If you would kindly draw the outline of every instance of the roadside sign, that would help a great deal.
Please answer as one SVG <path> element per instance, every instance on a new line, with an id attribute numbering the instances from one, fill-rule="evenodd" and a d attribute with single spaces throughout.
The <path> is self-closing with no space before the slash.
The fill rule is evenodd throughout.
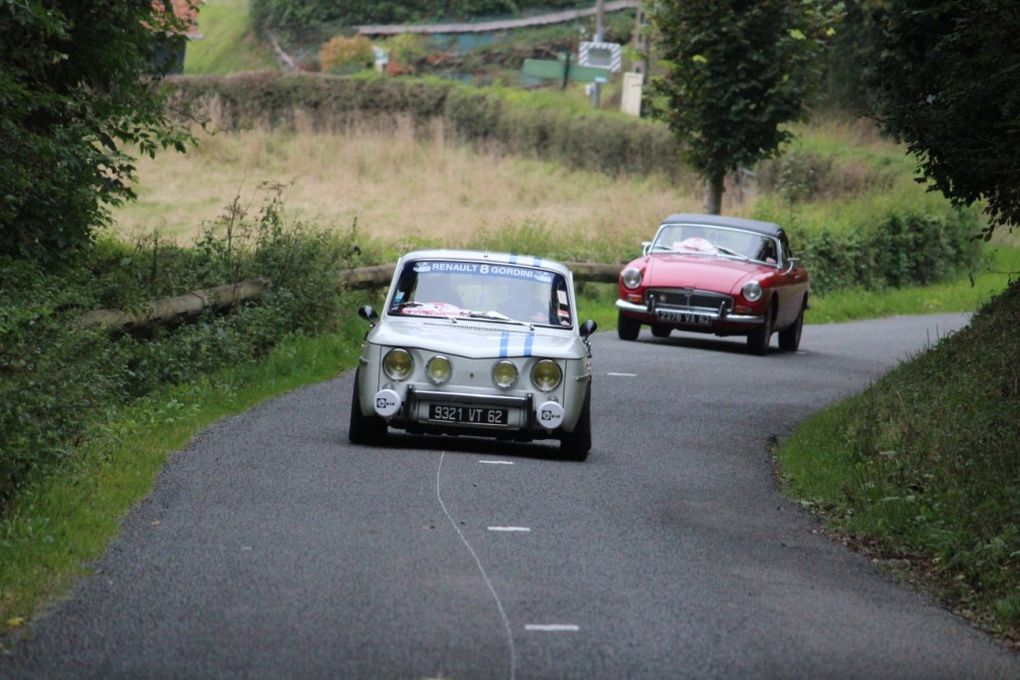
<path id="1" fill-rule="evenodd" d="M 583 66 L 567 61 L 561 61 L 526 59 L 522 70 L 522 74 L 529 77 L 546 79 L 567 80 L 589 83 L 594 82 L 607 83 L 607 73 L 605 69 Z"/>
<path id="2" fill-rule="evenodd" d="M 622 56 L 621 45 L 616 43 L 600 42 L 580 42 L 578 57 L 580 65 L 599 68 L 615 73 L 621 71 Z"/>

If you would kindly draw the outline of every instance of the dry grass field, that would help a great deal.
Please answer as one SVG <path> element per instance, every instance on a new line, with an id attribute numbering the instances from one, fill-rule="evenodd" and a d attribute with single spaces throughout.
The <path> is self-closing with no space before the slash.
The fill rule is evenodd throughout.
<path id="1" fill-rule="evenodd" d="M 622 236 L 647 239 L 663 216 L 676 211 L 700 211 L 701 197 L 692 193 L 684 195 L 663 178 L 612 178 L 599 173 L 572 171 L 554 163 L 477 152 L 448 140 L 440 129 L 421 139 L 407 126 L 388 131 L 359 130 L 352 134 L 297 134 L 277 131 L 201 134 L 199 146 L 184 154 L 165 153 L 138 161 L 137 200 L 113 211 L 115 233 L 130 240 L 158 229 L 161 236 L 183 245 L 193 242 L 237 195 L 243 203 L 259 204 L 258 187 L 265 182 L 285 184 L 284 200 L 288 217 L 346 231 L 356 217 L 360 232 L 385 241 L 408 237 L 436 239 L 444 245 L 459 246 L 483 229 L 490 231 L 530 222 L 562 233 L 583 233 L 588 241 L 601 234 L 613 241 Z M 727 204 L 729 214 L 750 214 L 750 199 L 743 205 Z"/>

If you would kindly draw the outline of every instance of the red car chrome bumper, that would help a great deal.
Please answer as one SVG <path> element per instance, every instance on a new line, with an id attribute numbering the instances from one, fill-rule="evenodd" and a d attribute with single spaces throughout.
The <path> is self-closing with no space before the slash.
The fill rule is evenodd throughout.
<path id="1" fill-rule="evenodd" d="M 726 328 L 736 330 L 740 327 L 752 327 L 764 323 L 764 317 L 760 316 L 729 314 L 725 306 L 715 311 L 702 308 L 661 307 L 650 308 L 646 305 L 631 303 L 618 298 L 615 306 L 630 317 L 648 324 L 657 323 L 688 327 L 714 329 Z"/>

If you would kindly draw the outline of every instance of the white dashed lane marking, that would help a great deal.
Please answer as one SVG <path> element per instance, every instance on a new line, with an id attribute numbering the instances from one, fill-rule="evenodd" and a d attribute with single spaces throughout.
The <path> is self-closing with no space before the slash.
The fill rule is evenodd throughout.
<path id="1" fill-rule="evenodd" d="M 477 462 L 481 464 L 500 465 L 514 465 L 514 463 L 509 461 L 489 460 L 481 460 Z"/>
<path id="2" fill-rule="evenodd" d="M 508 526 L 487 526 L 488 531 L 499 532 L 529 532 L 532 530 L 528 527 Z"/>
<path id="3" fill-rule="evenodd" d="M 579 625 L 569 624 L 525 624 L 525 631 L 548 632 L 576 632 L 580 630 Z"/>
<path id="4" fill-rule="evenodd" d="M 611 372 L 607 372 L 607 376 L 622 377 L 637 377 L 637 374 L 633 373 Z"/>

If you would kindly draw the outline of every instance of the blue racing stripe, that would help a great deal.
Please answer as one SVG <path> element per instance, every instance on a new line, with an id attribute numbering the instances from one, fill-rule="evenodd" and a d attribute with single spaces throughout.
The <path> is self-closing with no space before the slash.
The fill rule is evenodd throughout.
<path id="1" fill-rule="evenodd" d="M 532 354 L 532 348 L 534 337 L 534 335 L 528 335 L 525 341 L 524 350 L 524 356 L 529 358 Z"/>
<path id="2" fill-rule="evenodd" d="M 535 257 L 534 260 L 534 264 L 533 266 L 537 267 L 541 266 L 542 258 L 540 257 Z"/>
<path id="3" fill-rule="evenodd" d="M 504 331 L 501 335 L 500 342 L 500 357 L 504 358 L 508 357 L 508 349 L 509 333 Z"/>
<path id="4" fill-rule="evenodd" d="M 514 252 L 510 254 L 509 263 L 510 265 L 516 264 L 518 255 Z"/>

